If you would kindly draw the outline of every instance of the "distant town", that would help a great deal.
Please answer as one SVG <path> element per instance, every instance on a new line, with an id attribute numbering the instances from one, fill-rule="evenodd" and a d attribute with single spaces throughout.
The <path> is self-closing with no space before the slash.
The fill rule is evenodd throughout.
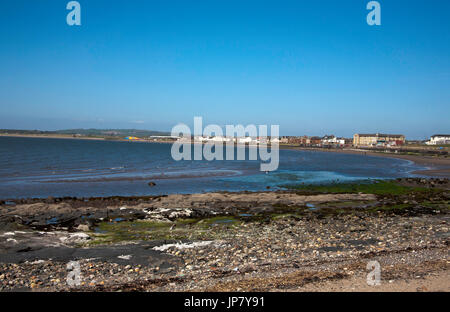
<path id="1" fill-rule="evenodd" d="M 450 145 L 450 134 L 437 134 L 432 136 L 427 140 L 407 140 L 404 134 L 391 134 L 375 133 L 371 134 L 357 133 L 351 138 L 339 137 L 334 135 L 316 136 L 282 136 L 278 138 L 250 137 L 200 136 L 194 136 L 189 139 L 195 143 L 219 142 L 226 143 L 231 142 L 248 145 L 256 145 L 265 143 L 270 144 L 277 143 L 281 145 L 289 145 L 302 147 L 323 148 L 391 148 L 396 149 L 404 147 L 427 147 L 425 146 L 448 149 Z M 53 131 L 0 129 L 0 135 L 7 136 L 46 137 L 77 138 L 132 141 L 155 142 L 172 142 L 183 139 L 177 136 L 172 136 L 166 132 L 144 130 L 126 129 L 109 129 L 105 130 L 97 129 L 80 129 Z"/>
<path id="2" fill-rule="evenodd" d="M 357 133 L 351 138 L 338 137 L 334 135 L 316 136 L 284 136 L 276 138 L 266 137 L 237 137 L 215 136 L 194 136 L 188 139 L 194 143 L 227 143 L 232 142 L 240 144 L 252 145 L 277 143 L 280 144 L 292 145 L 304 147 L 333 147 L 337 148 L 360 147 L 377 147 L 394 148 L 403 147 L 409 145 L 438 146 L 448 147 L 450 144 L 450 135 L 443 135 L 439 134 L 431 136 L 429 140 L 419 141 L 415 140 L 407 141 L 405 136 L 400 134 L 383 134 L 379 133 L 371 134 L 365 134 Z M 145 141 L 162 142 L 182 140 L 180 137 L 167 135 L 153 135 L 146 137 L 127 136 L 123 140 L 134 141 Z"/>
<path id="3" fill-rule="evenodd" d="M 439 134 L 431 136 L 429 140 L 420 141 L 414 140 L 407 141 L 405 136 L 400 134 L 383 134 L 379 133 L 371 134 L 365 134 L 357 133 L 351 138 L 338 137 L 334 135 L 316 136 L 283 136 L 278 138 L 262 137 L 228 137 L 216 136 L 212 137 L 196 136 L 191 139 L 195 142 L 221 142 L 225 143 L 229 142 L 233 142 L 241 144 L 255 145 L 263 143 L 274 143 L 304 147 L 347 148 L 353 147 L 386 148 L 399 148 L 407 146 L 425 146 L 448 147 L 450 144 L 450 134 L 446 135 Z M 171 139 L 176 140 L 180 138 L 174 137 L 151 136 L 147 139 L 155 141 Z M 139 138 L 129 137 L 128 140 L 139 140 Z"/>

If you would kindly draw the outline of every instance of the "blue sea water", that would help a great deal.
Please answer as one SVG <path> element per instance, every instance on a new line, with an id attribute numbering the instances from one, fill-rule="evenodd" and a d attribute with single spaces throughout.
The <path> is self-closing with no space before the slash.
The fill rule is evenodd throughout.
<path id="1" fill-rule="evenodd" d="M 277 171 L 266 173 L 260 171 L 260 160 L 228 161 L 176 161 L 171 158 L 171 144 L 145 143 L 114 141 L 66 139 L 0 137 L 0 199 L 58 196 L 75 196 L 80 197 L 121 195 L 121 196 L 208 192 L 213 191 L 250 191 L 265 190 L 269 185 L 272 190 L 287 184 L 341 182 L 380 178 L 380 179 L 413 176 L 412 172 L 423 168 L 415 165 L 410 161 L 388 158 L 347 154 L 310 151 L 280 150 L 280 165 Z M 149 180 L 155 182 L 156 186 L 148 187 Z"/>

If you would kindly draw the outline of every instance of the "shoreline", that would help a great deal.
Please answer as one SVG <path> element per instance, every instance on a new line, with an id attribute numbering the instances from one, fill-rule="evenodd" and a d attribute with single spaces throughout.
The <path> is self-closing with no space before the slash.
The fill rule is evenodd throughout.
<path id="1" fill-rule="evenodd" d="M 450 290 L 448 286 L 448 220 L 450 209 L 450 181 L 423 180 L 422 178 L 397 180 L 397 188 L 390 188 L 388 193 L 379 193 L 380 188 L 375 186 L 363 193 L 356 190 L 350 193 L 328 191 L 324 193 L 299 192 L 219 193 L 159 196 L 127 200 L 100 200 L 50 199 L 34 202 L 0 206 L 0 291 L 243 291 L 336 291 L 409 290 Z M 381 284 L 378 289 L 366 284 L 367 263 L 372 260 L 378 260 L 383 269 Z M 77 261 L 81 270 L 81 283 L 76 287 L 67 283 L 67 265 L 68 261 Z"/>

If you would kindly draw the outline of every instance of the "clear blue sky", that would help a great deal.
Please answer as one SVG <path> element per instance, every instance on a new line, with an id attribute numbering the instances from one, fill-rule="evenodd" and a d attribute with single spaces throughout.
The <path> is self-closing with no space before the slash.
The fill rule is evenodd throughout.
<path id="1" fill-rule="evenodd" d="M 204 123 L 231 124 L 279 124 L 281 135 L 325 135 L 351 136 L 356 132 L 385 132 L 406 134 L 408 138 L 424 138 L 436 133 L 450 132 L 450 0 L 425 1 L 397 0 L 381 1 L 382 25 L 370 27 L 366 22 L 368 0 L 292 1 L 220 1 L 216 0 L 200 1 L 124 1 L 80 0 L 82 11 L 82 25 L 70 27 L 66 23 L 66 0 L 5 0 L 0 2 L 0 128 L 52 130 L 66 128 L 133 128 L 157 130 L 169 130 L 179 122 L 191 124 L 194 116 L 204 116 Z"/>

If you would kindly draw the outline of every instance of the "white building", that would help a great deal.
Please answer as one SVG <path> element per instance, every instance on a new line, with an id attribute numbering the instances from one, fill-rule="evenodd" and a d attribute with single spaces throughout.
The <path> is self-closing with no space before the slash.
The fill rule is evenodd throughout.
<path id="1" fill-rule="evenodd" d="M 243 137 L 239 138 L 238 139 L 238 143 L 244 144 L 248 144 L 252 142 L 252 138 L 250 137 L 246 137 L 242 138 Z"/>
<path id="2" fill-rule="evenodd" d="M 345 145 L 345 138 L 339 138 L 333 135 L 329 136 L 324 136 L 321 141 L 323 145 Z"/>
<path id="3" fill-rule="evenodd" d="M 321 143 L 325 145 L 336 144 L 336 142 L 337 138 L 333 135 L 328 135 L 324 136 L 321 140 Z"/>
<path id="4" fill-rule="evenodd" d="M 194 139 L 195 142 L 203 142 L 208 140 L 208 138 L 205 138 L 201 136 L 195 136 Z"/>
<path id="5" fill-rule="evenodd" d="M 213 136 L 207 137 L 199 136 L 195 136 L 195 141 L 198 142 L 227 142 L 231 141 L 231 138 L 219 136 Z"/>
<path id="6" fill-rule="evenodd" d="M 428 145 L 439 145 L 450 144 L 450 135 L 438 135 L 440 134 L 431 136 L 430 140 L 425 143 Z"/>
<path id="7" fill-rule="evenodd" d="M 225 137 L 219 136 L 214 136 L 216 137 L 212 137 L 211 140 L 211 141 L 216 142 L 225 142 L 230 141 L 230 139 Z"/>

